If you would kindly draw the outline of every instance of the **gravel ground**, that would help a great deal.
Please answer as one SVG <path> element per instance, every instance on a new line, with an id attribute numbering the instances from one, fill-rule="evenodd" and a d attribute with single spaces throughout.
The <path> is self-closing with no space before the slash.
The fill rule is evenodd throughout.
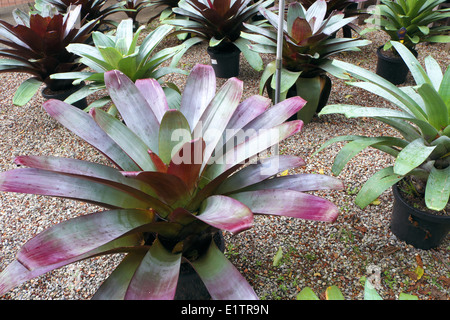
<path id="1" fill-rule="evenodd" d="M 323 298 L 324 290 L 331 285 L 339 286 L 347 300 L 360 300 L 363 296 L 362 276 L 378 279 L 378 291 L 384 299 L 397 299 L 400 292 L 407 292 L 425 300 L 448 300 L 450 296 L 450 244 L 449 237 L 439 248 L 432 250 L 419 250 L 396 239 L 389 229 L 390 216 L 393 198 L 390 192 L 385 192 L 379 199 L 379 203 L 362 210 L 354 204 L 355 192 L 370 175 L 392 162 L 392 158 L 374 149 L 369 149 L 353 158 L 339 177 L 345 183 L 345 190 L 317 193 L 335 203 L 342 210 L 336 223 L 322 223 L 278 217 L 256 217 L 255 228 L 233 237 L 225 233 L 227 255 L 253 286 L 261 300 L 293 300 L 302 288 L 310 287 Z M 14 169 L 13 158 L 19 155 L 54 155 L 106 163 L 104 157 L 50 118 L 41 107 L 43 100 L 40 94 L 24 107 L 12 106 L 12 97 L 17 87 L 28 75 L 0 74 L 2 86 L 0 93 L 0 171 Z M 0 270 L 4 269 L 14 258 L 20 247 L 34 235 L 48 227 L 66 219 L 98 210 L 93 206 L 69 200 L 11 193 L 0 193 Z M 96 289 L 120 261 L 121 255 L 95 258 L 64 267 L 29 281 L 0 297 L 3 300 L 58 299 L 81 300 L 90 298 Z M 312 153 L 331 137 L 344 134 L 363 134 L 376 136 L 395 133 L 380 123 L 367 119 L 347 119 L 337 114 L 314 119 L 303 130 L 280 145 L 280 153 L 298 155 L 306 160 L 307 164 L 296 171 L 331 174 L 332 162 L 340 147 L 335 145 L 313 157 Z M 386 104 L 383 100 L 360 89 L 347 86 L 339 79 L 332 78 L 333 86 L 329 103 L 346 103 L 370 106 Z M 358 52 L 339 54 L 336 58 L 354 63 L 374 72 L 376 65 L 375 49 L 387 39 L 383 33 L 372 33 L 367 36 L 373 43 Z M 241 56 L 241 70 L 239 78 L 244 81 L 244 98 L 258 93 L 258 84 L 261 73 L 253 70 Z M 210 64 L 205 44 L 194 46 L 181 60 L 180 67 L 188 71 L 197 63 Z M 421 62 L 429 53 L 438 60 L 444 70 L 449 64 L 450 56 L 444 45 L 421 45 L 417 48 Z M 279 265 L 273 267 L 273 259 L 280 247 L 283 251 L 283 257 Z M 185 77 L 171 76 L 170 80 L 183 88 Z M 423 267 L 424 273 L 420 278 L 415 271 L 418 266 Z M 264 55 L 265 64 L 275 57 Z M 175 40 L 167 39 L 167 45 L 175 44 Z M 218 87 L 224 83 L 225 79 L 218 79 Z M 414 83 L 409 76 L 407 84 Z"/>

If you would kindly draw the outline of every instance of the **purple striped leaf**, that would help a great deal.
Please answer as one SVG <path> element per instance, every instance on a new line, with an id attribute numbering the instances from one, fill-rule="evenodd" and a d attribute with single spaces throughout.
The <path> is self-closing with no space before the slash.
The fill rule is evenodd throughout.
<path id="1" fill-rule="evenodd" d="M 54 264 L 41 267 L 31 270 L 28 269 L 16 259 L 4 269 L 0 274 L 0 296 L 22 283 L 46 273 L 66 265 L 102 254 L 123 252 L 127 252 L 131 248 L 142 243 L 142 237 L 136 233 L 132 235 L 120 238 L 80 256 Z"/>
<path id="2" fill-rule="evenodd" d="M 194 129 L 193 134 L 194 139 L 202 137 L 206 143 L 206 147 L 204 153 L 205 166 L 212 154 L 218 143 L 222 138 L 227 125 L 238 105 L 242 95 L 243 89 L 243 82 L 235 78 L 230 78 L 219 90 L 209 104 L 203 113 Z"/>
<path id="3" fill-rule="evenodd" d="M 233 265 L 223 254 L 211 240 L 211 244 L 206 254 L 196 260 L 191 262 L 192 265 L 202 280 L 211 296 L 212 299 L 217 300 L 259 300 L 253 289 L 246 280 Z"/>
<path id="4" fill-rule="evenodd" d="M 234 129 L 238 130 L 242 128 L 251 121 L 266 111 L 270 107 L 271 103 L 270 99 L 259 95 L 255 95 L 246 99 L 238 105 L 230 120 L 227 125 L 227 129 Z"/>
<path id="5" fill-rule="evenodd" d="M 268 190 L 248 191 L 233 194 L 229 196 L 247 205 L 255 214 L 264 214 L 285 216 L 317 221 L 334 222 L 337 218 L 339 209 L 334 204 L 327 200 L 313 195 L 291 190 L 286 190 L 277 189 L 273 190 Z"/>
<path id="6" fill-rule="evenodd" d="M 181 99 L 181 103 L 180 110 L 185 116 L 188 121 L 191 131 L 196 127 L 199 120 L 208 105 L 215 95 L 216 89 L 216 79 L 212 66 L 197 64 L 191 71 L 187 79 L 186 84 Z"/>
<path id="7" fill-rule="evenodd" d="M 271 104 L 271 100 L 265 97 L 259 95 L 255 95 L 248 98 L 239 104 L 232 116 L 225 129 L 223 133 L 222 140 L 218 142 L 216 148 L 223 148 L 229 140 L 233 138 L 242 128 L 254 119 L 263 113 L 269 108 Z"/>
<path id="8" fill-rule="evenodd" d="M 252 227 L 253 223 L 253 214 L 248 207 L 232 198 L 224 196 L 216 195 L 207 198 L 202 204 L 196 218 L 210 225 L 219 229 L 228 231 L 235 234 L 248 229 Z"/>
<path id="9" fill-rule="evenodd" d="M 111 167 L 104 165 L 86 161 L 59 157 L 45 156 L 19 156 L 14 160 L 17 164 L 34 168 L 63 173 L 85 176 L 98 179 L 122 184 L 143 192 L 153 197 L 156 196 L 155 192 L 146 184 L 141 181 L 134 179 L 128 179 L 119 171 Z"/>
<path id="10" fill-rule="evenodd" d="M 139 166 L 142 171 L 155 171 L 156 167 L 148 153 L 149 147 L 128 127 L 112 115 L 100 109 L 94 108 L 89 112 L 95 121 L 109 137 L 117 143 Z"/>
<path id="11" fill-rule="evenodd" d="M 167 100 L 163 90 L 161 86 L 156 79 L 148 78 L 150 79 L 140 79 L 136 80 L 135 84 L 138 89 L 146 100 L 153 111 L 158 121 L 161 122 L 163 115 L 164 117 L 165 112 L 169 110 Z"/>
<path id="12" fill-rule="evenodd" d="M 99 247 L 135 229 L 154 221 L 155 215 L 150 210 L 127 209 L 121 210 L 110 210 L 82 216 L 62 222 L 42 232 L 27 242 L 18 253 L 17 260 L 30 270 L 48 265 L 56 264 L 68 260 L 86 253 Z"/>
<path id="13" fill-rule="evenodd" d="M 242 130 L 257 130 L 271 128 L 280 125 L 292 116 L 302 109 L 306 102 L 302 97 L 296 96 L 282 101 L 278 103 L 270 108 L 265 112 L 246 125 Z"/>
<path id="14" fill-rule="evenodd" d="M 58 100 L 51 99 L 43 103 L 44 109 L 54 118 L 65 127 L 96 148 L 104 154 L 120 168 L 126 171 L 132 171 L 139 170 L 139 168 L 133 160 L 107 135 L 96 123 L 89 114 L 73 106 Z"/>
<path id="15" fill-rule="evenodd" d="M 158 148 L 159 122 L 152 109 L 147 102 L 136 86 L 128 77 L 118 70 L 105 72 L 104 80 L 110 96 L 113 102 L 127 125 L 153 152 L 158 153 Z"/>
<path id="16" fill-rule="evenodd" d="M 128 253 L 125 257 L 109 276 L 102 284 L 96 292 L 92 298 L 92 300 L 124 300 L 125 296 L 127 290 L 131 280 L 136 270 L 139 266 L 147 251 L 140 251 L 138 252 L 132 252 Z"/>
<path id="17" fill-rule="evenodd" d="M 228 169 L 239 163 L 243 164 L 245 160 L 252 157 L 258 153 L 263 151 L 278 143 L 288 137 L 300 131 L 303 126 L 303 122 L 300 120 L 287 122 L 273 128 L 260 130 L 256 132 L 245 141 L 239 144 L 232 149 L 228 151 L 222 156 L 215 159 L 215 162 L 210 165 L 205 171 L 204 178 L 212 180 Z"/>
<path id="18" fill-rule="evenodd" d="M 251 164 L 237 172 L 224 181 L 216 191 L 216 193 L 221 194 L 232 192 L 260 182 L 269 178 L 283 171 L 305 165 L 305 161 L 299 157 L 286 155 L 287 156 L 274 156 L 264 159 L 263 159 L 256 164 Z"/>
<path id="19" fill-rule="evenodd" d="M 276 177 L 262 181 L 262 182 L 251 185 L 243 190 L 241 191 L 252 191 L 270 189 L 282 189 L 293 190 L 303 192 L 307 191 L 328 190 L 340 190 L 344 189 L 343 183 L 338 179 L 334 177 L 320 174 L 298 174 L 294 175 Z"/>
<path id="20" fill-rule="evenodd" d="M 156 206 L 160 207 L 160 204 L 155 203 L 151 197 L 137 197 L 137 193 L 132 193 L 121 190 L 114 186 L 90 180 L 89 177 L 78 177 L 32 168 L 22 168 L 0 173 L 0 191 L 25 193 L 49 196 L 54 196 L 80 200 L 97 204 L 105 207 L 118 208 L 147 208 Z"/>
<path id="21" fill-rule="evenodd" d="M 165 249 L 158 239 L 156 239 L 139 266 L 130 282 L 129 286 L 125 295 L 125 300 L 172 300 L 175 295 L 178 279 L 181 261 L 181 254 L 173 254 Z"/>

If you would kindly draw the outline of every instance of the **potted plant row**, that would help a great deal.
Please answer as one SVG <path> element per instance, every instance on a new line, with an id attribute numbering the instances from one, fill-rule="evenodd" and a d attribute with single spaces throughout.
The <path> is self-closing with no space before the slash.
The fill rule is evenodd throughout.
<path id="1" fill-rule="evenodd" d="M 376 73 L 394 84 L 398 85 L 404 83 L 409 70 L 405 63 L 392 45 L 392 41 L 402 42 L 417 58 L 416 45 L 423 42 L 434 43 L 446 43 L 450 42 L 450 26 L 441 25 L 436 22 L 450 18 L 450 13 L 449 9 L 439 9 L 438 6 L 447 0 L 419 0 L 415 1 L 397 0 L 381 0 L 381 4 L 375 6 L 368 12 L 373 15 L 365 22 L 374 25 L 360 32 L 363 34 L 377 30 L 382 30 L 389 36 L 390 40 L 385 44 L 377 48 L 377 55 L 378 59 L 377 64 Z"/>
<path id="2" fill-rule="evenodd" d="M 340 38 L 329 37 L 357 17 L 345 18 L 343 13 L 334 10 L 327 18 L 327 2 L 323 0 L 318 0 L 306 10 L 299 2 L 290 3 L 287 12 L 287 21 L 284 22 L 282 59 L 280 87 L 280 101 L 292 96 L 300 96 L 307 100 L 307 104 L 299 113 L 297 117 L 306 123 L 310 122 L 312 118 L 327 102 L 332 86 L 331 81 L 322 67 L 329 60 L 332 55 L 346 51 L 356 51 L 361 46 L 371 43 L 367 40 Z M 252 41 L 250 48 L 259 53 L 268 53 L 275 54 L 277 47 L 277 35 L 279 16 L 261 7 L 260 11 L 269 23 L 263 26 L 245 25 L 251 33 L 242 32 L 242 36 Z M 276 76 L 277 67 L 275 60 L 267 65 L 261 77 L 259 90 L 261 95 L 266 89 L 270 98 L 275 102 Z"/>
<path id="3" fill-rule="evenodd" d="M 330 72 L 339 68 L 347 74 L 334 74 L 345 79 L 349 75 L 354 79 L 347 84 L 362 88 L 392 103 L 393 108 L 372 107 L 348 105 L 328 105 L 319 114 L 341 113 L 348 117 L 368 117 L 380 121 L 396 130 L 400 136 L 382 136 L 378 137 L 360 136 L 341 136 L 328 140 L 317 152 L 338 141 L 348 141 L 336 157 L 332 169 L 337 176 L 351 158 L 369 146 L 396 158 L 394 164 L 378 171 L 364 183 L 355 200 L 356 204 L 362 208 L 368 206 L 382 193 L 392 187 L 395 201 L 391 221 L 391 230 L 400 239 L 418 248 L 425 249 L 435 248 L 440 245 L 450 230 L 449 200 L 450 185 L 450 67 L 443 73 L 437 61 L 429 55 L 425 60 L 425 70 L 407 47 L 399 42 L 391 41 L 392 45 L 405 62 L 414 77 L 415 85 L 399 88 L 387 80 L 365 69 L 337 60 L 329 63 Z"/>
<path id="4" fill-rule="evenodd" d="M 0 41 L 5 47 L 0 49 L 0 56 L 5 58 L 0 60 L 0 72 L 18 72 L 32 75 L 20 85 L 13 98 L 13 103 L 17 105 L 24 105 L 32 98 L 44 83 L 45 87 L 42 92 L 47 98 L 64 99 L 79 88 L 72 86 L 72 81 L 51 79 L 50 76 L 55 73 L 80 71 L 86 67 L 78 61 L 78 56 L 67 51 L 66 47 L 72 43 L 83 43 L 89 36 L 96 23 L 95 20 L 85 23 L 81 18 L 81 6 L 70 7 L 65 14 L 59 13 L 52 5 L 42 5 L 40 12 L 27 13 L 17 9 L 13 11 L 13 16 L 18 25 L 14 26 L 5 21 L 0 20 Z M 87 105 L 85 101 L 81 101 L 78 106 L 84 109 Z"/>
<path id="5" fill-rule="evenodd" d="M 212 65 L 215 71 L 217 77 L 224 78 L 235 77 L 239 75 L 240 57 L 241 52 L 250 65 L 256 70 L 261 71 L 263 68 L 263 63 L 261 57 L 255 52 L 249 49 L 250 41 L 241 36 L 241 31 L 245 30 L 244 23 L 257 24 L 261 22 L 252 20 L 258 12 L 258 8 L 265 8 L 273 4 L 273 0 L 260 0 L 250 4 L 251 0 L 209 0 L 205 1 L 195 0 L 182 0 L 171 10 L 179 17 L 185 18 L 165 19 L 163 23 L 172 25 L 177 27 L 176 34 L 187 33 L 199 38 L 208 43 L 207 52 L 210 56 Z"/>

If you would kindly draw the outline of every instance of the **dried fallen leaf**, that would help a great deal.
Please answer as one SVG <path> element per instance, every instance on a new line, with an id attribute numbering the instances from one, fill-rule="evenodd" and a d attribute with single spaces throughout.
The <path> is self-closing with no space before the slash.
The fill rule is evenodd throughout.
<path id="1" fill-rule="evenodd" d="M 420 280 L 424 273 L 424 269 L 422 267 L 418 266 L 417 267 L 415 271 L 416 276 L 417 274 L 417 280 Z"/>
<path id="2" fill-rule="evenodd" d="M 378 199 L 375 200 L 370 203 L 373 205 L 378 205 L 382 202 Z"/>
<path id="3" fill-rule="evenodd" d="M 423 268 L 423 262 L 420 255 L 418 253 L 415 257 L 415 258 L 417 265 Z"/>

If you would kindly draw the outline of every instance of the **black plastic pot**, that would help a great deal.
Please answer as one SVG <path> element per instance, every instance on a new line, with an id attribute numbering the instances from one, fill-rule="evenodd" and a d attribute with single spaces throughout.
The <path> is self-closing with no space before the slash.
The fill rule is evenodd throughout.
<path id="1" fill-rule="evenodd" d="M 45 87 L 41 92 L 42 96 L 47 100 L 52 99 L 56 99 L 62 101 L 63 101 L 72 94 L 77 91 L 84 86 L 86 86 L 84 82 L 77 86 L 70 86 L 68 89 L 64 90 L 60 90 L 56 92 L 51 91 L 48 87 Z M 78 108 L 83 110 L 84 109 L 88 106 L 86 97 L 72 104 L 74 106 Z"/>
<path id="2" fill-rule="evenodd" d="M 450 230 L 450 216 L 436 215 L 419 210 L 413 207 L 407 203 L 400 193 L 397 185 L 393 185 L 393 189 L 394 201 L 390 227 L 393 234 L 397 236 L 397 238 L 419 249 L 430 249 L 438 247 L 446 237 Z"/>
<path id="3" fill-rule="evenodd" d="M 406 78 L 409 72 L 409 69 L 406 64 L 400 56 L 389 56 L 384 53 L 383 46 L 379 46 L 377 50 L 377 55 L 378 59 L 377 63 L 376 74 L 380 76 L 389 81 L 395 85 L 403 84 L 406 80 Z M 417 51 L 413 50 L 412 49 L 412 53 L 417 57 L 418 55 Z"/>
<path id="4" fill-rule="evenodd" d="M 205 286 L 203 282 L 198 275 L 191 265 L 187 262 L 183 262 L 180 268 L 180 272 L 177 287 L 175 295 L 174 300 L 210 300 L 211 297 Z M 222 232 L 219 232 L 214 235 L 213 239 L 219 249 L 223 252 L 225 248 L 225 244 Z"/>
<path id="5" fill-rule="evenodd" d="M 211 60 L 211 64 L 215 72 L 216 77 L 222 78 L 226 78 L 237 77 L 239 74 L 240 50 L 236 46 L 232 45 L 229 49 L 225 50 L 221 50 L 221 48 L 211 47 L 207 47 L 207 52 L 210 56 Z"/>

